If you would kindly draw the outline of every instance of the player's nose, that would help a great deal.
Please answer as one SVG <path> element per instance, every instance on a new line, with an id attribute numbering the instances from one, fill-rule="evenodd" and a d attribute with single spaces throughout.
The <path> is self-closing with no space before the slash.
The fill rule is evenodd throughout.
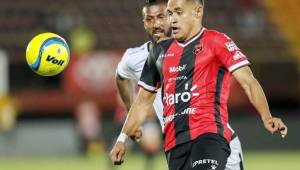
<path id="1" fill-rule="evenodd" d="M 172 16 L 173 17 L 169 17 L 169 23 L 171 23 L 171 25 L 176 24 L 178 21 L 176 17 Z"/>
<path id="2" fill-rule="evenodd" d="M 157 18 L 154 22 L 154 28 L 160 28 L 162 24 L 162 22 L 158 19 Z"/>

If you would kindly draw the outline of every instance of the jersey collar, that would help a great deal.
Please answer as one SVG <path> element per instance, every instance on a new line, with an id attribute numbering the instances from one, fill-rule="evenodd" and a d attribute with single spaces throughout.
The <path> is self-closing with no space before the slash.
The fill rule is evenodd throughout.
<path id="1" fill-rule="evenodd" d="M 147 50 L 147 52 L 150 52 L 151 48 L 150 49 L 151 41 L 149 41 L 145 43 L 145 47 Z"/>
<path id="2" fill-rule="evenodd" d="M 193 37 L 189 40 L 184 43 L 181 43 L 176 40 L 175 41 L 179 46 L 184 47 L 185 47 L 198 38 L 202 35 L 206 28 L 202 27 L 199 33 L 198 33 Z"/>

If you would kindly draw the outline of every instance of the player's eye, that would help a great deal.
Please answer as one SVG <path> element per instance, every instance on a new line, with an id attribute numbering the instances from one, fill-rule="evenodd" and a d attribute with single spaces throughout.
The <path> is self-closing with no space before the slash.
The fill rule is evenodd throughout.
<path id="1" fill-rule="evenodd" d="M 165 19 L 166 17 L 166 15 L 159 15 L 158 18 L 161 19 Z"/>
<path id="2" fill-rule="evenodd" d="M 146 22 L 151 22 L 152 20 L 152 18 L 148 17 L 144 19 Z"/>
<path id="3" fill-rule="evenodd" d="M 182 15 L 183 11 L 176 11 L 177 16 L 178 15 Z"/>

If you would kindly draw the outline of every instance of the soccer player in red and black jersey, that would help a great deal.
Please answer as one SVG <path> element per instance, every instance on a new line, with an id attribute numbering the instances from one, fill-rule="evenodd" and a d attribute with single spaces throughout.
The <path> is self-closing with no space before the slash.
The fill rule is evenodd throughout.
<path id="1" fill-rule="evenodd" d="M 145 119 L 150 110 L 155 96 L 155 92 L 158 88 L 162 87 L 162 99 L 164 106 L 165 141 L 164 146 L 170 170 L 186 170 L 190 169 L 205 170 L 209 169 L 218 170 L 224 170 L 227 158 L 230 153 L 228 143 L 232 137 L 232 133 L 228 124 L 228 116 L 227 103 L 230 91 L 230 79 L 232 75 L 242 86 L 250 101 L 259 113 L 266 129 L 272 134 L 278 132 L 283 138 L 287 133 L 287 128 L 281 119 L 273 117 L 270 112 L 266 98 L 260 85 L 253 75 L 249 66 L 250 63 L 246 57 L 231 39 L 224 34 L 216 31 L 207 29 L 202 26 L 202 20 L 204 4 L 202 0 L 169 0 L 167 8 L 169 20 L 172 30 L 173 38 L 162 41 L 154 46 L 145 64 L 139 84 L 142 87 L 129 112 L 121 134 L 119 138 L 111 152 L 111 158 L 114 164 L 119 164 L 123 162 L 125 151 L 125 147 L 124 140 L 129 136 L 134 136 L 134 133 Z"/>

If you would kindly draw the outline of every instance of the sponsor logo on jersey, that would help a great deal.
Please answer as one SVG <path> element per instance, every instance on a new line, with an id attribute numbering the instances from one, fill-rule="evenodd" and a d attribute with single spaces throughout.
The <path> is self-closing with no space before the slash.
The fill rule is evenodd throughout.
<path id="1" fill-rule="evenodd" d="M 167 57 L 174 57 L 176 55 L 173 53 L 168 53 L 164 56 Z"/>
<path id="2" fill-rule="evenodd" d="M 169 68 L 169 72 L 171 73 L 175 73 L 180 72 L 186 69 L 187 65 L 187 64 L 182 65 L 184 66 L 179 66 L 175 67 L 175 66 Z"/>
<path id="3" fill-rule="evenodd" d="M 165 56 L 165 54 L 161 52 L 159 55 L 159 58 L 164 58 Z"/>
<path id="4" fill-rule="evenodd" d="M 230 52 L 232 52 L 238 50 L 239 50 L 239 49 L 236 44 L 232 41 L 225 43 L 225 45 Z"/>
<path id="5" fill-rule="evenodd" d="M 193 52 L 196 56 L 199 52 L 200 53 L 203 49 L 203 44 L 201 43 L 197 45 L 195 45 Z"/>
<path id="6" fill-rule="evenodd" d="M 197 109 L 198 108 L 187 108 L 182 111 L 183 112 L 173 114 L 165 117 L 164 119 L 163 117 L 164 124 L 169 123 L 167 122 L 172 122 L 177 116 L 186 115 L 195 114 Z"/>
<path id="7" fill-rule="evenodd" d="M 192 168 L 193 168 L 199 165 L 207 164 L 211 164 L 211 165 L 210 169 L 207 170 L 213 170 L 217 169 L 218 165 L 219 165 L 217 161 L 218 160 L 210 159 L 202 159 L 200 160 L 194 161 L 192 164 Z"/>
<path id="8" fill-rule="evenodd" d="M 182 76 L 178 77 L 172 77 L 168 79 L 168 81 L 169 83 L 173 81 L 182 80 L 187 80 L 187 77 L 185 76 Z"/>
<path id="9" fill-rule="evenodd" d="M 164 98 L 163 96 L 163 100 L 167 106 L 179 103 L 180 102 L 189 102 L 193 96 L 199 96 L 199 93 L 194 93 L 193 91 L 199 86 L 195 85 L 189 90 L 188 88 L 188 84 L 186 82 L 185 87 L 185 89 L 186 91 L 178 93 L 171 94 L 165 93 Z"/>
<path id="10" fill-rule="evenodd" d="M 236 51 L 233 57 L 234 60 L 237 60 L 242 58 L 246 58 L 246 56 L 240 51 Z"/>

